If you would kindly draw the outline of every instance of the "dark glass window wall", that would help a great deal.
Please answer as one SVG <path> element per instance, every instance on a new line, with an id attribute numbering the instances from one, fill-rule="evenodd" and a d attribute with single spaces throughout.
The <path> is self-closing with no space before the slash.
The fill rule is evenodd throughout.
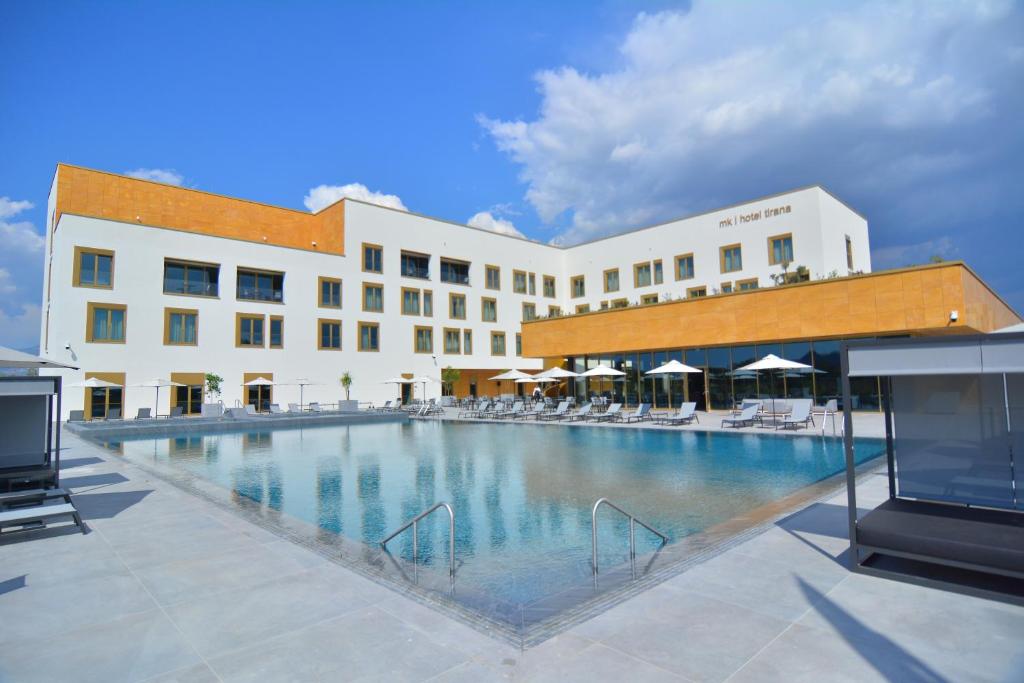
<path id="1" fill-rule="evenodd" d="M 581 402 L 600 395 L 632 407 L 641 402 L 652 404 L 656 408 L 674 408 L 686 401 L 695 401 L 699 410 L 731 409 L 745 398 L 813 398 L 818 405 L 835 398 L 843 408 L 840 387 L 839 339 L 824 341 L 779 343 L 691 349 L 680 349 L 568 358 L 567 368 L 580 373 L 601 363 L 625 372 L 625 377 L 578 379 L 574 382 L 577 401 Z M 852 378 L 851 383 L 852 409 L 863 411 L 877 411 L 881 407 L 878 378 Z M 812 366 L 810 371 L 762 371 L 758 373 L 736 370 L 770 353 Z M 643 373 L 674 359 L 703 370 L 701 374 L 651 376 Z"/>

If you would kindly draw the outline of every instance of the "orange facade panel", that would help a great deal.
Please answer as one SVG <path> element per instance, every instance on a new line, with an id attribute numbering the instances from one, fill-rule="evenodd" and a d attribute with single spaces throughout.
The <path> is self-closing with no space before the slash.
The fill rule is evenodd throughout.
<path id="1" fill-rule="evenodd" d="M 344 202 L 339 202 L 315 214 L 279 207 L 63 164 L 58 164 L 56 220 L 64 213 L 254 242 L 340 255 L 344 255 Z"/>
<path id="2" fill-rule="evenodd" d="M 523 355 L 530 357 L 562 357 L 574 355 L 846 337 L 907 334 L 984 333 L 1020 322 L 1021 318 L 961 262 L 940 264 L 708 297 L 540 320 L 523 324 Z M 952 311 L 958 311 L 958 320 L 950 321 Z"/>

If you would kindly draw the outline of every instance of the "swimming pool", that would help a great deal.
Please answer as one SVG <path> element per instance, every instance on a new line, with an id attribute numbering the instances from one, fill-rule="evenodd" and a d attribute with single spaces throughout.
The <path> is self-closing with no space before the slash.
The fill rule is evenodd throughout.
<path id="1" fill-rule="evenodd" d="M 569 428 L 558 426 L 417 422 L 355 425 L 120 441 L 115 446 L 129 460 L 213 484 L 232 495 L 307 523 L 312 527 L 376 549 L 385 536 L 437 501 L 450 502 L 456 514 L 456 580 L 452 600 L 520 629 L 594 595 L 591 567 L 591 510 L 597 498 L 606 497 L 668 536 L 671 544 L 716 527 L 779 500 L 845 469 L 842 442 L 836 439 L 668 430 Z M 419 571 L 441 574 L 448 569 L 448 519 L 442 511 L 424 520 L 418 529 Z M 604 507 L 599 514 L 599 563 L 610 570 L 628 563 L 628 520 Z M 412 554 L 411 532 L 391 541 L 389 549 L 408 569 Z M 857 440 L 857 458 L 860 463 L 882 453 L 881 441 Z M 637 527 L 637 555 L 657 551 L 661 541 Z"/>

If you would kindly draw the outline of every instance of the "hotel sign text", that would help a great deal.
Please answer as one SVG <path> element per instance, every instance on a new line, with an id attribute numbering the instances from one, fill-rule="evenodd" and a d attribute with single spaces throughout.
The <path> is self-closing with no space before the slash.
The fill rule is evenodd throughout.
<path id="1" fill-rule="evenodd" d="M 791 206 L 787 204 L 775 207 L 770 207 L 743 214 L 736 214 L 731 217 L 723 219 L 719 221 L 719 228 L 726 228 L 748 223 L 756 222 L 762 219 L 774 217 L 791 213 Z"/>

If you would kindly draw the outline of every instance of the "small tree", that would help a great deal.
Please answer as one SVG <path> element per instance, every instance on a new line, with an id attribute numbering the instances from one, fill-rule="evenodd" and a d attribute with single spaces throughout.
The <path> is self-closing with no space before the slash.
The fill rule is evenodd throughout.
<path id="1" fill-rule="evenodd" d="M 340 383 L 344 389 L 346 397 L 346 400 L 350 400 L 350 388 L 352 384 L 353 379 L 350 373 L 346 370 L 340 378 Z"/>
<path id="2" fill-rule="evenodd" d="M 454 384 L 459 381 L 461 374 L 459 370 L 449 366 L 442 370 L 441 375 L 442 387 L 445 395 L 453 395 L 454 391 Z"/>
<path id="3" fill-rule="evenodd" d="M 211 402 L 221 394 L 221 385 L 223 381 L 223 378 L 216 374 L 210 373 L 205 374 L 206 394 Z"/>

